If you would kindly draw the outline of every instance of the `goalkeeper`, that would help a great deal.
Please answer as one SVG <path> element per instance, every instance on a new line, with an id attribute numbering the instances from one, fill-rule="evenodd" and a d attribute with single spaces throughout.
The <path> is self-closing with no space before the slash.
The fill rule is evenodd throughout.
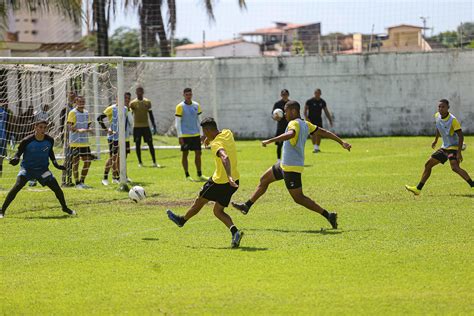
<path id="1" fill-rule="evenodd" d="M 26 184 L 30 180 L 36 179 L 41 185 L 49 187 L 54 192 L 62 207 L 62 211 L 70 215 L 76 215 L 75 211 L 71 210 L 66 204 L 64 194 L 55 178 L 48 168 L 50 159 L 55 167 L 60 170 L 64 170 L 65 167 L 57 163 L 53 149 L 54 139 L 45 133 L 48 124 L 45 120 L 36 122 L 33 134 L 23 139 L 20 143 L 17 152 L 10 161 L 11 165 L 15 166 L 20 162 L 20 158 L 23 154 L 23 159 L 20 166 L 20 170 L 15 184 L 8 194 L 0 210 L 0 218 L 3 218 L 6 210 L 10 204 L 15 198 L 17 194 Z"/>

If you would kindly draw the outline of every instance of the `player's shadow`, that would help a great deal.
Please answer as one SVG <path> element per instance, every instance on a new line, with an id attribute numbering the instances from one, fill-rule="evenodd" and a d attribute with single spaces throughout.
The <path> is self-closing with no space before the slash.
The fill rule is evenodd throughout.
<path id="1" fill-rule="evenodd" d="M 201 249 L 206 248 L 204 249 L 223 250 L 242 251 L 250 252 L 265 251 L 269 250 L 269 248 L 258 247 L 254 247 L 242 246 L 237 248 L 223 247 L 195 247 L 187 246 L 188 248 L 197 249 Z"/>
<path id="2" fill-rule="evenodd" d="M 158 238 L 154 238 L 146 237 L 141 239 L 144 241 L 159 241 L 159 239 Z"/>
<path id="3" fill-rule="evenodd" d="M 473 198 L 474 198 L 474 194 L 454 194 L 454 196 L 462 197 Z"/>
<path id="4" fill-rule="evenodd" d="M 311 234 L 330 235 L 334 235 L 341 234 L 348 231 L 346 231 L 329 229 L 325 229 L 321 228 L 320 230 L 297 230 L 279 229 L 275 229 L 270 228 L 266 229 L 248 229 L 246 230 L 253 231 L 266 231 L 284 233 L 295 233 L 300 234 L 298 233 Z"/>
<path id="5" fill-rule="evenodd" d="M 70 215 L 65 214 L 63 215 L 59 215 L 47 216 L 29 217 L 25 217 L 25 220 L 38 220 L 36 219 L 46 220 L 61 219 L 65 219 L 74 218 L 74 216 L 70 216 Z"/>

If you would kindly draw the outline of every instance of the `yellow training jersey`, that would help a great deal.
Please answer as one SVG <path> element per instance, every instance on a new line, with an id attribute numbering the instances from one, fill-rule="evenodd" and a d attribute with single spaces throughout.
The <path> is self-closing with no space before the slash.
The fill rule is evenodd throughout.
<path id="1" fill-rule="evenodd" d="M 221 159 L 217 154 L 220 149 L 224 149 L 230 161 L 231 167 L 231 173 L 232 177 L 235 181 L 239 179 L 240 176 L 237 167 L 237 155 L 235 143 L 234 139 L 233 134 L 229 129 L 223 129 L 216 137 L 213 141 L 210 142 L 211 147 L 211 151 L 214 156 L 216 169 L 212 177 L 212 179 L 215 183 L 220 184 L 228 183 L 228 177 Z"/>
<path id="2" fill-rule="evenodd" d="M 286 131 L 293 130 L 295 131 L 295 136 L 289 140 L 284 142 L 288 142 L 293 147 L 287 148 L 291 151 L 296 151 L 301 153 L 297 155 L 299 155 L 301 159 L 293 158 L 291 153 L 286 153 L 286 147 L 284 143 L 283 152 L 283 158 L 281 163 L 281 167 L 283 171 L 289 172 L 293 172 L 302 173 L 304 169 L 304 149 L 306 141 L 308 134 L 311 134 L 319 128 L 310 122 L 309 121 L 305 121 L 308 128 L 307 130 L 307 134 L 300 137 L 300 121 L 295 119 L 289 122 Z M 294 165 L 286 163 L 286 161 L 295 161 L 303 159 L 300 165 Z M 288 157 L 290 159 L 284 159 Z M 291 149 L 294 148 L 295 150 Z"/>
<path id="3" fill-rule="evenodd" d="M 149 124 L 148 113 L 151 109 L 151 101 L 145 98 L 143 98 L 143 100 L 134 99 L 134 100 L 130 102 L 130 108 L 133 112 L 134 116 L 134 127 L 149 127 Z"/>
<path id="4" fill-rule="evenodd" d="M 458 118 L 453 117 L 453 122 L 452 120 L 451 126 L 449 131 L 449 135 L 452 136 L 453 136 L 455 132 L 462 129 L 461 126 L 460 122 L 456 119 Z M 443 149 L 450 150 L 458 150 L 458 146 L 457 145 L 455 146 L 450 146 Z M 441 118 L 442 120 L 447 122 L 450 118 L 450 117 L 449 113 L 445 118 Z M 440 116 L 440 113 L 438 112 L 434 115 L 437 120 Z"/>

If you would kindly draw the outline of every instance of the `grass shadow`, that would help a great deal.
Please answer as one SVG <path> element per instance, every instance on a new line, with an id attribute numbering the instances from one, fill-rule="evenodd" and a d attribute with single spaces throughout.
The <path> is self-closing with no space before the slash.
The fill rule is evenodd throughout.
<path id="1" fill-rule="evenodd" d="M 275 229 L 269 228 L 267 229 L 247 229 L 245 230 L 254 231 L 266 231 L 284 233 L 297 233 L 312 234 L 331 235 L 335 235 L 343 233 L 348 231 L 337 230 L 320 228 L 322 229 L 318 230 L 297 230 L 279 229 Z"/>
<path id="2" fill-rule="evenodd" d="M 30 217 L 26 217 L 23 219 L 28 220 L 35 220 L 40 219 L 44 220 L 57 219 L 66 219 L 75 217 L 73 216 L 69 216 L 71 215 L 63 214 L 65 215 L 60 215 L 46 216 Z"/>
<path id="3" fill-rule="evenodd" d="M 454 194 L 454 196 L 460 197 L 473 198 L 474 198 L 474 194 Z"/>
<path id="4" fill-rule="evenodd" d="M 252 247 L 242 246 L 237 248 L 225 247 L 194 247 L 188 246 L 188 248 L 197 249 L 203 249 L 224 250 L 239 251 L 237 250 L 249 252 L 265 251 L 269 250 L 269 248 L 257 247 Z"/>
<path id="5" fill-rule="evenodd" d="M 146 237 L 141 239 L 144 241 L 159 241 L 159 239 L 157 238 L 148 238 Z"/>

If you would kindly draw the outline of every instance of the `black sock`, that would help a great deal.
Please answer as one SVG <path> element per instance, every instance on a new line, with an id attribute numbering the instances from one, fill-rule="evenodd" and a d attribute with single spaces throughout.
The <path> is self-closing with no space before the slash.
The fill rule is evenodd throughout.
<path id="1" fill-rule="evenodd" d="M 423 190 L 422 189 L 425 184 L 425 183 L 420 182 L 417 186 L 418 191 L 419 190 Z"/>
<path id="2" fill-rule="evenodd" d="M 198 178 L 199 177 L 203 176 L 202 175 L 202 172 L 201 171 L 197 171 Z"/>
<path id="3" fill-rule="evenodd" d="M 322 210 L 324 211 L 320 214 L 323 216 L 324 216 L 327 220 L 329 216 L 329 212 L 326 210 Z"/>
<path id="4" fill-rule="evenodd" d="M 108 180 L 108 174 L 104 174 L 104 180 Z"/>
<path id="5" fill-rule="evenodd" d="M 472 179 L 471 178 L 467 180 L 468 184 L 472 187 L 474 187 L 474 183 Z"/>
<path id="6" fill-rule="evenodd" d="M 186 178 L 190 176 L 189 172 L 187 171 L 185 171 L 185 176 Z"/>
<path id="7" fill-rule="evenodd" d="M 81 181 L 79 179 L 77 182 L 76 180 L 76 185 L 82 184 L 81 183 Z"/>
<path id="8" fill-rule="evenodd" d="M 249 209 L 251 208 L 251 207 L 254 203 L 249 200 L 246 202 L 245 201 L 245 206 L 246 204 Z"/>
<path id="9" fill-rule="evenodd" d="M 233 224 L 230 228 L 231 234 L 234 235 L 238 230 L 236 226 L 234 225 Z"/>

